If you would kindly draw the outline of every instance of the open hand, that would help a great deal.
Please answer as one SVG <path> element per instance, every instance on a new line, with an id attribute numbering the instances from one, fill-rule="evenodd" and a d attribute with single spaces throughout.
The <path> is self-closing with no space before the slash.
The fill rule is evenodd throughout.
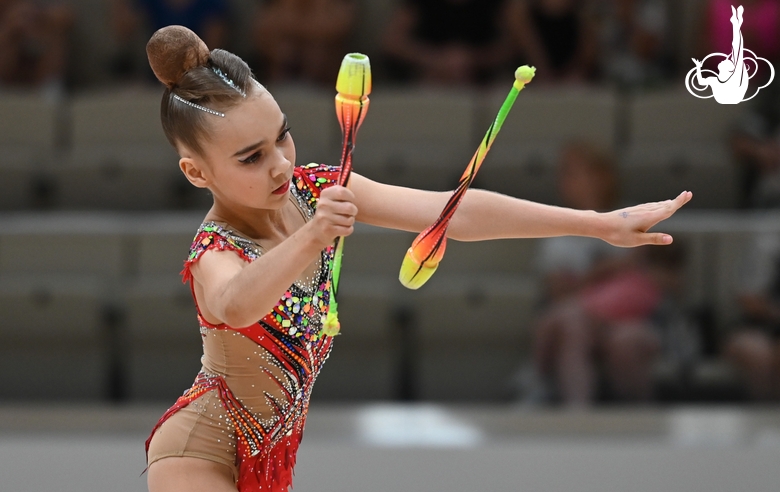
<path id="1" fill-rule="evenodd" d="M 692 198 L 692 193 L 687 191 L 680 194 L 674 199 L 658 202 L 647 203 L 610 212 L 605 214 L 605 218 L 607 226 L 605 235 L 602 239 L 615 246 L 632 247 L 649 244 L 654 245 L 664 245 L 672 243 L 672 238 L 669 234 L 655 232 L 651 233 L 646 232 L 655 225 L 671 216 Z"/>

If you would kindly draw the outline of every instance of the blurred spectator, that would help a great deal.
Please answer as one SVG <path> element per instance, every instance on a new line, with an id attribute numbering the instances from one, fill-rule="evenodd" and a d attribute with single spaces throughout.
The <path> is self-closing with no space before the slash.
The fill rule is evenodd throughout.
<path id="1" fill-rule="evenodd" d="M 668 20 L 665 0 L 600 0 L 593 6 L 599 41 L 599 67 L 602 75 L 622 87 L 638 87 L 652 85 L 661 82 L 669 69 L 668 44 L 667 40 Z"/>
<path id="2" fill-rule="evenodd" d="M 780 206 L 780 85 L 775 82 L 759 92 L 755 99 L 746 104 L 747 110 L 741 116 L 731 136 L 730 144 L 742 176 L 742 206 L 747 207 L 763 208 Z"/>
<path id="3" fill-rule="evenodd" d="M 727 342 L 725 352 L 726 356 L 735 366 L 743 377 L 750 397 L 759 400 L 780 399 L 780 232 L 755 234 L 743 258 L 740 284 L 737 299 L 741 315 L 739 326 Z"/>
<path id="4" fill-rule="evenodd" d="M 59 1 L 42 2 L 27 0 L 0 0 L 0 85 L 7 87 L 43 90 L 47 94 L 58 96 L 64 90 L 67 61 L 70 46 L 69 37 L 73 23 L 73 13 L 68 6 Z"/>
<path id="5" fill-rule="evenodd" d="M 533 347 L 534 370 L 567 406 L 588 406 L 601 394 L 599 383 L 604 380 L 609 397 L 621 400 L 648 401 L 653 395 L 653 369 L 662 348 L 656 318 L 668 307 L 665 301 L 679 288 L 682 253 L 679 245 L 629 250 L 615 247 L 597 239 L 581 237 L 559 237 L 542 240 L 539 263 L 543 276 L 544 310 L 536 325 Z M 614 163 L 611 155 L 589 144 L 576 143 L 565 147 L 560 164 L 559 185 L 564 204 L 572 208 L 605 211 L 616 208 L 618 195 Z"/>
<path id="6" fill-rule="evenodd" d="M 582 82 L 592 77 L 597 56 L 594 26 L 585 2 L 577 0 L 513 0 L 508 16 L 508 20 L 515 44 L 530 65 L 537 67 L 537 81 L 542 82 Z"/>
<path id="7" fill-rule="evenodd" d="M 415 80 L 424 83 L 447 85 L 464 85 L 489 81 L 497 68 L 508 62 L 511 55 L 511 47 L 504 20 L 507 2 L 503 0 L 405 0 L 392 17 L 385 33 L 383 45 L 392 77 L 399 80 Z"/>
<path id="8" fill-rule="evenodd" d="M 332 86 L 336 78 L 349 36 L 352 34 L 356 19 L 356 2 L 352 0 L 268 0 L 260 9 L 254 23 L 254 35 L 253 40 L 256 52 L 263 60 L 263 73 L 260 77 L 267 82 L 300 80 Z"/>
<path id="9" fill-rule="evenodd" d="M 227 0 L 112 0 L 112 29 L 118 45 L 117 53 L 111 64 L 111 70 L 116 78 L 134 79 L 144 74 L 152 77 L 145 57 L 139 58 L 135 56 L 140 41 L 142 47 L 155 31 L 168 25 L 183 25 L 197 33 L 210 49 L 225 48 L 228 40 L 229 5 Z"/>

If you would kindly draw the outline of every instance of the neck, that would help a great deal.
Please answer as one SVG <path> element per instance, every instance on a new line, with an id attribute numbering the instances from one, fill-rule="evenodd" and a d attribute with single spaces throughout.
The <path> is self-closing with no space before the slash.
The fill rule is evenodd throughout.
<path id="1" fill-rule="evenodd" d="M 233 205 L 229 206 L 216 199 L 205 220 L 226 224 L 237 232 L 256 242 L 275 242 L 283 240 L 292 233 L 291 224 L 288 216 L 290 201 L 286 201 L 284 206 L 278 209 L 250 209 Z"/>

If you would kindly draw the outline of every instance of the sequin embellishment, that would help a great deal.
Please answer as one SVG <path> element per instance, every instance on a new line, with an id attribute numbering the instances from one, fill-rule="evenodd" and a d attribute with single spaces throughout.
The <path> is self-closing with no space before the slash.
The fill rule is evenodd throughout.
<path id="1" fill-rule="evenodd" d="M 147 441 L 147 450 L 155 432 L 169 417 L 210 391 L 216 391 L 225 413 L 225 425 L 234 430 L 239 476 L 237 485 L 240 492 L 286 492 L 292 481 L 292 472 L 307 413 L 313 384 L 331 350 L 333 337 L 320 335 L 321 325 L 328 311 L 328 281 L 333 258 L 333 248 L 329 247 L 322 251 L 314 286 L 310 289 L 294 284 L 284 293 L 273 310 L 256 323 L 246 328 L 235 328 L 225 325 L 213 325 L 198 315 L 202 337 L 232 329 L 235 336 L 247 338 L 257 345 L 256 354 L 263 353 L 264 361 L 258 370 L 273 380 L 279 394 L 273 395 L 267 391 L 258 391 L 258 395 L 265 399 L 272 412 L 266 416 L 253 413 L 233 393 L 227 382 L 229 377 L 202 371 L 193 384 L 162 417 Z M 210 249 L 233 251 L 248 263 L 262 256 L 262 250 L 253 242 L 214 222 L 206 222 L 199 228 L 182 272 L 183 279 L 194 289 L 189 267 Z M 313 216 L 321 190 L 332 184 L 338 176 L 338 168 L 312 164 L 295 169 L 291 194 L 308 219 Z"/>

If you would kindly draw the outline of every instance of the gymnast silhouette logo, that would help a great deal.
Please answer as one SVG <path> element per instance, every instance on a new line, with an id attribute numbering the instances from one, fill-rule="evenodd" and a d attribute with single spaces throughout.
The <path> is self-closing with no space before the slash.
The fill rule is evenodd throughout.
<path id="1" fill-rule="evenodd" d="M 690 93 L 696 97 L 704 99 L 712 97 L 720 104 L 737 104 L 751 99 L 757 95 L 760 90 L 766 87 L 773 81 L 775 73 L 774 68 L 770 62 L 744 47 L 744 42 L 741 30 L 744 9 L 741 5 L 736 9 L 732 6 L 732 15 L 730 19 L 733 28 L 732 51 L 730 55 L 715 53 L 709 55 L 700 61 L 693 59 L 695 67 L 688 72 L 685 81 L 686 87 Z M 761 62 L 765 63 L 770 72 L 769 80 L 762 86 L 757 88 L 753 94 L 746 98 L 749 82 L 758 72 Z M 723 58 L 718 64 L 718 73 L 708 69 L 703 69 L 702 65 L 710 58 Z M 708 92 L 707 88 L 711 88 L 712 93 L 708 95 L 700 95 Z"/>

